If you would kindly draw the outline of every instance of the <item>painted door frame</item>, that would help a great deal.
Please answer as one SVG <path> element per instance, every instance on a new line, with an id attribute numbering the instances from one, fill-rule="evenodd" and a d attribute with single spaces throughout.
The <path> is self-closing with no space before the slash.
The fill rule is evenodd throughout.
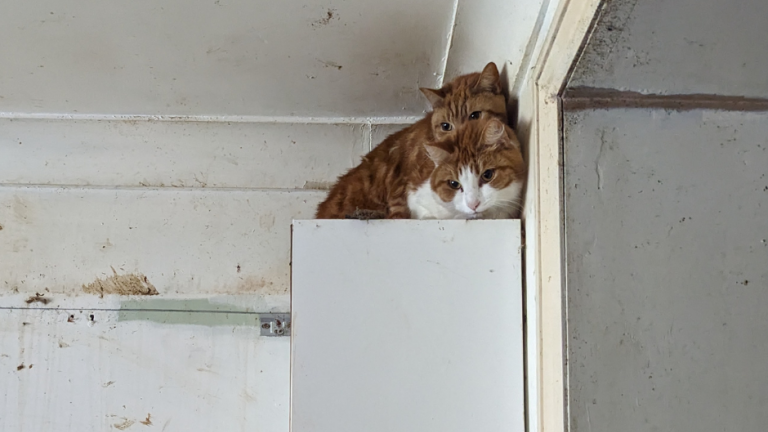
<path id="1" fill-rule="evenodd" d="M 527 412 L 529 432 L 564 432 L 568 427 L 566 351 L 564 337 L 566 324 L 564 262 L 565 264 L 562 154 L 561 149 L 561 95 L 572 67 L 587 39 L 601 4 L 601 0 L 561 0 L 556 6 L 534 55 L 529 76 L 520 89 L 518 103 L 518 131 L 527 147 L 528 165 L 528 182 L 524 213 L 525 239 L 525 268 L 527 323 L 526 329 L 527 349 Z"/>

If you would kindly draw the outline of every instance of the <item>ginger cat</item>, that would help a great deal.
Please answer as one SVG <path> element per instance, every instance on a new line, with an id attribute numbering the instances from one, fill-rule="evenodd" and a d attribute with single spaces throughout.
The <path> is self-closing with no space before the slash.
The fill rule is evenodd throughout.
<path id="1" fill-rule="evenodd" d="M 387 137 L 383 142 L 365 156 L 360 164 L 339 178 L 324 202 L 319 205 L 316 215 L 317 219 L 334 219 L 347 217 L 359 210 L 376 212 L 387 218 L 411 218 L 408 203 L 409 183 L 405 180 L 413 171 L 434 170 L 435 163 L 427 157 L 425 144 L 439 142 L 456 137 L 457 129 L 467 123 L 472 123 L 482 119 L 497 118 L 505 121 L 507 116 L 505 99 L 501 92 L 498 69 L 492 61 L 481 72 L 464 75 L 456 78 L 439 89 L 420 89 L 434 108 L 423 119 L 408 127 Z"/>
<path id="2" fill-rule="evenodd" d="M 426 168 L 429 164 L 423 164 L 411 173 L 407 180 L 407 202 L 411 217 L 417 219 L 499 219 L 516 217 L 521 209 L 523 184 L 525 179 L 525 165 L 520 149 L 520 144 L 511 128 L 495 117 L 477 122 L 467 123 L 459 129 L 456 136 L 442 142 L 434 142 L 425 146 L 426 156 L 433 162 L 432 169 Z"/>

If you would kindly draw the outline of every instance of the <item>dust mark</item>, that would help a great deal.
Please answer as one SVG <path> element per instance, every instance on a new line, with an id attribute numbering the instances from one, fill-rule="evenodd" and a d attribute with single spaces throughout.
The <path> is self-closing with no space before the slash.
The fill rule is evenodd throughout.
<path id="1" fill-rule="evenodd" d="M 272 214 L 263 214 L 259 216 L 259 226 L 264 229 L 270 229 L 274 226 L 275 222 L 275 216 Z"/>
<path id="2" fill-rule="evenodd" d="M 26 305 L 27 304 L 38 303 L 43 303 L 41 304 L 46 305 L 52 301 L 52 299 L 44 297 L 44 294 L 36 293 L 34 294 L 36 295 L 32 296 L 25 300 Z"/>
<path id="3" fill-rule="evenodd" d="M 274 282 L 268 281 L 262 277 L 252 276 L 248 276 L 240 279 L 242 280 L 236 285 L 236 293 L 251 293 L 256 292 L 267 295 L 272 294 L 286 294 L 286 288 L 281 286 L 275 286 Z"/>
<path id="4" fill-rule="evenodd" d="M 239 263 L 236 268 L 238 274 L 239 273 L 241 272 L 241 267 Z"/>
<path id="5" fill-rule="evenodd" d="M 75 317 L 74 315 L 70 315 L 67 320 L 68 323 L 74 323 L 75 321 Z"/>
<path id="6" fill-rule="evenodd" d="M 65 342 L 60 340 L 58 343 L 59 348 L 66 348 L 70 346 L 69 344 L 65 343 Z"/>
<path id="7" fill-rule="evenodd" d="M 329 61 L 317 60 L 320 62 L 326 67 L 336 68 L 337 70 L 341 70 L 343 66 L 331 61 Z"/>
<path id="8" fill-rule="evenodd" d="M 3 229 L 3 225 L 1 223 L 0 225 L 0 231 L 4 230 Z"/>
<path id="9" fill-rule="evenodd" d="M 107 238 L 105 242 L 96 244 L 101 247 L 100 248 L 101 250 L 105 250 L 115 245 L 110 242 L 109 238 Z"/>
<path id="10" fill-rule="evenodd" d="M 152 425 L 151 418 L 151 414 L 148 413 L 148 414 L 145 420 L 140 422 L 142 424 L 146 426 L 148 426 Z"/>
<path id="11" fill-rule="evenodd" d="M 22 363 L 18 366 L 17 366 L 16 370 L 19 371 L 23 370 L 26 366 Z"/>
<path id="12" fill-rule="evenodd" d="M 328 9 L 325 16 L 318 20 L 312 21 L 312 27 L 319 28 L 328 25 L 334 19 L 338 20 L 339 18 L 336 14 L 336 9 Z"/>
<path id="13" fill-rule="evenodd" d="M 126 418 L 122 418 L 123 420 L 122 422 L 118 423 L 112 425 L 112 427 L 117 429 L 120 430 L 124 430 L 128 428 L 134 424 L 135 422 Z"/>
<path id="14" fill-rule="evenodd" d="M 35 364 L 30 364 L 28 367 L 28 369 L 32 369 L 34 365 Z"/>
<path id="15" fill-rule="evenodd" d="M 333 182 L 325 181 L 305 181 L 301 189 L 320 190 L 329 190 L 333 187 Z"/>
<path id="16" fill-rule="evenodd" d="M 256 402 L 256 397 L 255 397 L 250 393 L 246 390 L 244 389 L 240 394 L 241 397 L 245 400 L 249 402 Z"/>
<path id="17" fill-rule="evenodd" d="M 15 196 L 13 206 L 12 204 L 14 215 L 16 220 L 21 223 L 28 224 L 32 222 L 32 210 L 28 202 L 27 202 L 19 196 Z"/>
<path id="18" fill-rule="evenodd" d="M 103 388 L 106 388 L 114 384 L 116 382 L 114 381 L 109 381 L 103 384 L 102 385 Z"/>
<path id="19" fill-rule="evenodd" d="M 104 279 L 97 278 L 95 281 L 87 285 L 83 285 L 83 292 L 91 294 L 96 294 L 103 298 L 104 294 L 131 295 L 159 295 L 157 289 L 150 283 L 145 275 L 141 274 L 134 274 L 118 275 L 116 271 L 112 268 L 114 275 Z"/>

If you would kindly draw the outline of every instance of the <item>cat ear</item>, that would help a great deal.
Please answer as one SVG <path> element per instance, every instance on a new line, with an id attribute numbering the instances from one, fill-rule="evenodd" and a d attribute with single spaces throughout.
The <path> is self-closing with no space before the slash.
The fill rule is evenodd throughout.
<path id="1" fill-rule="evenodd" d="M 485 126 L 482 134 L 483 140 L 483 144 L 491 146 L 498 144 L 501 139 L 506 136 L 505 125 L 499 120 L 495 118 L 491 118 Z"/>
<path id="2" fill-rule="evenodd" d="M 496 64 L 493 62 L 489 62 L 485 67 L 481 73 L 475 88 L 476 91 L 481 92 L 490 92 L 496 94 L 501 94 L 500 76 Z"/>
<path id="3" fill-rule="evenodd" d="M 429 144 L 425 144 L 425 148 L 430 159 L 434 162 L 436 166 L 440 164 L 447 159 L 451 155 L 448 151 L 442 148 L 435 145 Z"/>
<path id="4" fill-rule="evenodd" d="M 433 108 L 435 108 L 443 103 L 445 96 L 446 96 L 443 91 L 438 89 L 420 88 L 420 90 L 425 96 L 429 101 Z"/>
<path id="5" fill-rule="evenodd" d="M 510 127 L 506 127 L 505 130 L 507 139 L 512 146 L 519 150 L 521 149 L 521 145 L 517 136 L 513 129 Z"/>

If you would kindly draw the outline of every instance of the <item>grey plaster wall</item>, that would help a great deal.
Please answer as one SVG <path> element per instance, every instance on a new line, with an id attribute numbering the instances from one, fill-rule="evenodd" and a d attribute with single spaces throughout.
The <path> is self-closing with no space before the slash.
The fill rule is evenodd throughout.
<path id="1" fill-rule="evenodd" d="M 675 112 L 659 109 L 611 109 L 564 113 L 564 157 L 567 266 L 567 372 L 570 431 L 577 432 L 660 431 L 716 431 L 763 432 L 768 430 L 768 114 L 698 110 Z"/>
<path id="2" fill-rule="evenodd" d="M 594 34 L 574 72 L 571 86 L 595 87 L 655 94 L 712 94 L 734 96 L 768 97 L 768 0 L 606 0 Z"/>

